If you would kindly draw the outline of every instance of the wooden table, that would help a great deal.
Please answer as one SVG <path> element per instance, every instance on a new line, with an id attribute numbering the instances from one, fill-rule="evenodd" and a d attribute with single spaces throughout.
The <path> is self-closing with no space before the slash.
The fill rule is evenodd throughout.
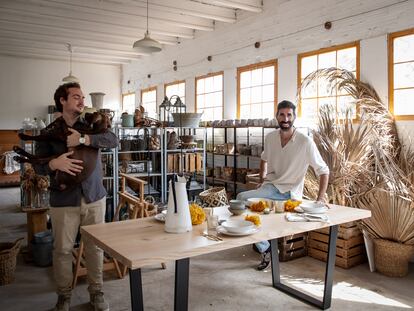
<path id="1" fill-rule="evenodd" d="M 30 244 L 34 237 L 34 234 L 39 232 L 46 231 L 47 229 L 47 212 L 50 208 L 33 208 L 27 207 L 29 208 L 22 208 L 22 211 L 26 213 L 27 217 L 27 231 L 28 233 L 27 240 L 29 246 Z"/>
<path id="2" fill-rule="evenodd" d="M 261 230 L 256 234 L 240 237 L 223 236 L 223 242 L 212 241 L 202 236 L 202 232 L 206 229 L 205 225 L 193 226 L 193 231 L 181 234 L 173 234 L 165 233 L 163 224 L 152 218 L 148 218 L 86 226 L 81 228 L 82 235 L 89 237 L 101 248 L 129 268 L 132 311 L 143 310 L 143 302 L 141 272 L 141 267 L 171 260 L 176 260 L 175 287 L 175 310 L 188 310 L 189 259 L 192 257 L 250 244 L 268 239 L 271 245 L 272 271 L 273 286 L 279 290 L 324 310 L 330 307 L 331 303 L 333 279 L 336 251 L 336 241 L 339 224 L 371 217 L 370 211 L 340 206 L 332 205 L 327 214 L 330 219 L 330 223 L 314 222 L 287 222 L 284 214 L 273 214 L 261 216 L 262 223 Z M 279 265 L 277 239 L 291 235 L 323 228 L 330 227 L 328 256 L 326 267 L 324 294 L 322 301 L 281 283 Z"/>

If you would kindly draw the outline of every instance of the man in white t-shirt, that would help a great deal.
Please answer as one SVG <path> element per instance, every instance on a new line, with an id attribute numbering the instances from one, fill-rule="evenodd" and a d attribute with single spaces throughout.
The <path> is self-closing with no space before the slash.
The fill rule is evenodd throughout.
<path id="1" fill-rule="evenodd" d="M 237 199 L 244 200 L 255 197 L 272 199 L 273 200 L 302 199 L 305 175 L 309 165 L 313 168 L 315 172 L 319 177 L 319 189 L 317 201 L 323 201 L 328 184 L 329 174 L 329 168 L 323 160 L 313 140 L 308 136 L 296 130 L 293 124 L 296 117 L 296 106 L 289 101 L 284 100 L 278 104 L 276 115 L 277 120 L 280 128 L 270 133 L 265 137 L 264 146 L 264 150 L 261 156 L 260 171 L 260 186 L 258 189 L 244 192 L 238 194 Z M 268 267 L 270 263 L 270 245 L 268 241 L 263 241 L 255 244 L 255 248 L 262 254 L 262 260 L 258 267 L 259 271 Z"/>

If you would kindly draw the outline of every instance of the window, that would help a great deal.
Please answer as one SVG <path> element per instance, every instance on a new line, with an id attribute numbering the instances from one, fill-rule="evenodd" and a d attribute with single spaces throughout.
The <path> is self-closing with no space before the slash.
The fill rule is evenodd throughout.
<path id="1" fill-rule="evenodd" d="M 203 111 L 202 120 L 221 120 L 223 117 L 223 72 L 216 73 L 207 75 L 196 78 L 196 112 L 201 113 Z"/>
<path id="2" fill-rule="evenodd" d="M 276 99 L 276 88 L 277 66 L 277 61 L 275 60 L 265 62 L 238 68 L 237 73 L 238 93 L 237 114 L 239 119 L 260 118 L 274 118 Z"/>
<path id="3" fill-rule="evenodd" d="M 156 87 L 149 87 L 151 88 L 141 90 L 141 105 L 143 106 L 148 117 L 158 119 L 157 113 L 156 92 Z"/>
<path id="4" fill-rule="evenodd" d="M 332 105 L 336 108 L 336 112 L 339 118 L 348 108 L 351 109 L 353 119 L 356 119 L 356 107 L 353 99 L 350 95 L 343 91 L 339 92 L 335 89 L 331 94 L 331 84 L 326 80 L 321 78 L 317 81 L 309 85 L 301 91 L 299 107 L 297 115 L 311 124 L 316 122 L 320 108 L 325 105 Z M 298 56 L 298 87 L 307 75 L 319 69 L 323 69 L 333 67 L 344 69 L 353 72 L 357 79 L 359 76 L 359 42 L 319 50 L 318 51 L 305 53 Z"/>
<path id="5" fill-rule="evenodd" d="M 414 29 L 395 33 L 389 35 L 389 82 L 390 84 L 389 89 L 390 111 L 395 115 L 396 119 L 414 119 Z"/>
<path id="6" fill-rule="evenodd" d="M 183 104 L 185 104 L 185 81 L 178 81 L 166 84 L 165 85 L 165 96 L 169 97 L 167 98 L 169 99 L 174 95 L 178 95 L 180 98 Z M 174 104 L 176 100 L 176 98 L 174 98 L 171 100 L 171 104 Z"/>
<path id="7" fill-rule="evenodd" d="M 129 114 L 133 114 L 135 110 L 135 93 L 128 93 L 122 95 L 122 110 L 123 112 L 127 112 Z"/>

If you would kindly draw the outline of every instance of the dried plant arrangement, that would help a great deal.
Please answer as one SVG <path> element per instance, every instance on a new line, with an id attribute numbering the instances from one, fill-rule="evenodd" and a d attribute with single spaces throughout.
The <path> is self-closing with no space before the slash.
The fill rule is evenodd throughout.
<path id="1" fill-rule="evenodd" d="M 368 84 L 357 80 L 351 72 L 336 68 L 329 68 L 316 71 L 307 76 L 302 83 L 299 91 L 319 79 L 324 79 L 329 82 L 331 93 L 334 89 L 342 93 L 346 93 L 353 97 L 357 110 L 357 122 L 353 123 L 351 114 L 338 115 L 333 107 L 325 106 L 319 111 L 317 128 L 313 132 L 313 137 L 323 158 L 331 169 L 328 191 L 329 202 L 372 210 L 372 217 L 362 222 L 361 225 L 371 237 L 408 245 L 414 245 L 414 171 L 414 151 L 409 148 L 403 148 L 398 137 L 397 128 L 393 117 L 386 107 L 380 100 L 375 90 Z M 305 196 L 314 197 L 318 188 L 318 180 L 312 170 L 309 170 L 305 184 Z"/>

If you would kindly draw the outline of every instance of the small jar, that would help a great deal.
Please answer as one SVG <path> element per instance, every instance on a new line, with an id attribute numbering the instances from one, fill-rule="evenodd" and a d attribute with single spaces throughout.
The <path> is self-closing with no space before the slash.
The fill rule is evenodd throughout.
<path id="1" fill-rule="evenodd" d="M 285 201 L 274 201 L 274 205 L 275 213 L 283 213 L 284 211 L 284 205 Z"/>

